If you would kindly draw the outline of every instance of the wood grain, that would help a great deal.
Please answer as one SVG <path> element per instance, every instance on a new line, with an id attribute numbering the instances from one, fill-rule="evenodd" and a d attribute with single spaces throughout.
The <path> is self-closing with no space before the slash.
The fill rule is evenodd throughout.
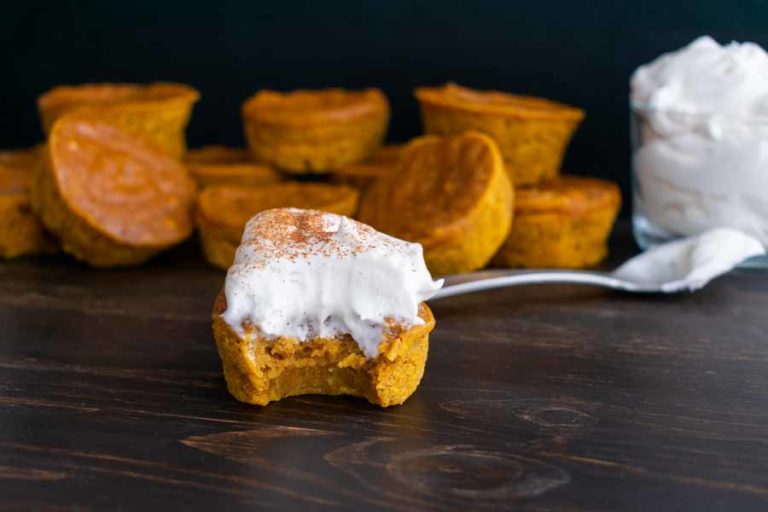
<path id="1" fill-rule="evenodd" d="M 208 313 L 224 274 L 205 266 L 192 242 L 137 270 L 93 272 L 63 257 L 0 262 L 0 510 L 186 509 L 191 510 L 487 510 L 508 509 L 538 511 L 627 510 L 768 510 L 768 274 L 742 271 L 719 280 L 700 293 L 675 297 L 635 297 L 570 285 L 500 290 L 433 303 L 437 320 L 426 375 L 417 393 L 404 406 L 383 410 L 353 398 L 297 397 L 262 408 L 239 404 L 226 393 L 210 331 Z M 633 252 L 626 227 L 614 240 L 615 260 Z"/>

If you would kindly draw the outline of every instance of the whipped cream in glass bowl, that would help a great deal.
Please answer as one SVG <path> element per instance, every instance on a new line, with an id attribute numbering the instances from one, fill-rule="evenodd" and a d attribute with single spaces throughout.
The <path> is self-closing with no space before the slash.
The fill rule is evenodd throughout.
<path id="1" fill-rule="evenodd" d="M 639 67 L 631 77 L 631 90 L 634 200 L 633 205 L 633 222 L 636 240 L 644 248 L 685 236 L 696 235 L 712 228 L 725 227 L 740 230 L 759 239 L 764 246 L 768 246 L 768 53 L 755 43 L 735 43 L 721 45 L 707 35 L 697 39 L 682 49 L 662 55 L 650 63 Z M 751 260 L 751 265 L 768 266 L 768 259 Z"/>

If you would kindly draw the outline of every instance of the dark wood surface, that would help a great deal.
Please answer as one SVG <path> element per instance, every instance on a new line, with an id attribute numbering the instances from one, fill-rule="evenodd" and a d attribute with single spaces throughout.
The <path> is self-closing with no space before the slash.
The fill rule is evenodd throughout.
<path id="1" fill-rule="evenodd" d="M 137 270 L 91 271 L 62 256 L 0 263 L 0 510 L 252 510 L 256 508 L 302 510 L 463 510 L 506 509 L 554 511 L 602 510 L 768 510 L 768 274 L 741 272 L 723 278 L 698 294 L 673 297 L 634 297 L 591 288 L 556 286 L 500 290 L 433 303 L 437 320 L 426 373 L 420 388 L 404 406 L 383 410 L 353 398 L 298 397 L 260 408 L 238 403 L 227 394 L 210 332 L 209 309 L 224 275 L 205 266 L 192 242 Z M 616 259 L 634 250 L 625 229 L 614 244 Z"/>

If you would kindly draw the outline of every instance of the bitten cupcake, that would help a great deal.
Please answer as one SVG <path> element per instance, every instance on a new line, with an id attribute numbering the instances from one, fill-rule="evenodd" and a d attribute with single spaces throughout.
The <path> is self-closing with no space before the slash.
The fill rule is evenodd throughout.
<path id="1" fill-rule="evenodd" d="M 212 186 L 205 189 L 198 195 L 196 206 L 196 221 L 205 258 L 214 266 L 224 269 L 229 268 L 234 259 L 236 249 L 240 242 L 247 221 L 259 212 L 274 208 L 294 207 L 311 209 L 351 216 L 356 212 L 358 200 L 358 191 L 348 186 L 317 183 L 286 183 L 255 187 L 231 186 Z"/>
<path id="2" fill-rule="evenodd" d="M 389 116 L 389 104 L 383 93 L 377 89 L 355 91 L 340 89 L 302 90 L 284 93 L 269 91 L 261 91 L 247 100 L 241 107 L 245 132 L 251 152 L 256 160 L 273 165 L 282 170 L 295 173 L 323 173 L 347 164 L 365 159 L 380 148 L 386 132 Z"/>
<path id="3" fill-rule="evenodd" d="M 352 395 L 383 407 L 401 404 L 416 391 L 425 369 L 430 334 L 436 321 L 425 301 L 436 293 L 442 283 L 433 281 L 423 261 L 421 247 L 385 235 L 349 218 L 319 211 L 292 209 L 272 209 L 256 215 L 246 226 L 234 265 L 229 269 L 224 287 L 213 307 L 213 333 L 230 393 L 240 401 L 261 405 L 290 396 L 303 394 Z"/>
<path id="4" fill-rule="evenodd" d="M 508 267 L 549 268 L 559 267 L 576 268 L 589 266 L 599 263 L 607 254 L 607 240 L 621 204 L 621 198 L 618 186 L 614 183 L 597 179 L 563 175 L 553 180 L 534 187 L 518 188 L 516 196 L 515 220 L 506 241 L 492 261 L 495 265 Z"/>
<path id="5" fill-rule="evenodd" d="M 485 133 L 494 138 L 498 144 L 508 172 L 515 186 L 534 184 L 554 177 L 559 173 L 565 150 L 572 136 L 584 117 L 583 110 L 541 98 L 516 95 L 495 91 L 478 91 L 450 83 L 441 87 L 420 87 L 414 92 L 419 102 L 425 132 L 437 134 L 450 134 L 473 130 Z"/>
<path id="6" fill-rule="evenodd" d="M 185 130 L 190 118 L 193 105 L 199 98 L 199 93 L 187 85 L 171 83 L 156 83 L 147 85 L 102 83 L 55 87 L 38 98 L 38 106 L 45 134 L 49 133 L 55 121 L 63 115 L 76 110 L 98 117 L 143 138 L 156 148 L 174 158 L 181 158 L 186 151 Z"/>

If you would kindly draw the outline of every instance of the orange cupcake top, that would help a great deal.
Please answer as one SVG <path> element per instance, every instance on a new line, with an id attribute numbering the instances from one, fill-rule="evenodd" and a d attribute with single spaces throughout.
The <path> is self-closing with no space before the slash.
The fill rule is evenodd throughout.
<path id="1" fill-rule="evenodd" d="M 134 105 L 156 107 L 166 102 L 180 101 L 186 103 L 195 103 L 199 98 L 199 93 L 193 88 L 183 84 L 161 82 L 152 84 L 121 84 L 113 83 L 87 84 L 72 86 L 58 86 L 51 89 L 37 99 L 39 110 L 43 113 L 44 127 L 47 131 L 55 119 L 73 108 L 87 106 L 106 107 Z"/>
<path id="2" fill-rule="evenodd" d="M 496 171 L 503 170 L 501 156 L 495 142 L 488 136 L 473 131 L 459 135 L 442 137 L 434 136 L 422 136 L 409 143 L 402 152 L 397 173 L 376 180 L 364 197 L 358 219 L 388 234 L 407 240 L 423 240 L 433 236 L 440 237 L 443 230 L 462 222 L 487 192 Z"/>
<path id="3" fill-rule="evenodd" d="M 584 116 L 583 110 L 547 99 L 529 96 L 517 95 L 494 90 L 483 91 L 466 88 L 454 83 L 449 83 L 440 87 L 420 87 L 415 90 L 415 95 L 420 102 L 437 106 L 460 109 L 474 112 L 526 118 L 546 119 L 550 118 L 582 120 Z"/>
<path id="4" fill-rule="evenodd" d="M 613 182 L 598 179 L 575 176 L 562 175 L 552 180 L 533 187 L 521 187 L 516 190 L 516 201 L 515 210 L 517 214 L 534 213 L 561 212 L 578 215 L 594 209 L 606 208 L 617 209 L 621 201 L 619 187 Z"/>
<path id="5" fill-rule="evenodd" d="M 383 113 L 388 114 L 389 106 L 386 97 L 379 89 L 370 89 L 355 91 L 336 88 L 319 90 L 299 90 L 288 92 L 281 92 L 262 90 L 244 102 L 242 112 L 245 117 L 267 123 L 280 124 L 311 124 L 332 121 L 342 122 Z"/>
<path id="6" fill-rule="evenodd" d="M 140 139 L 100 119 L 68 115 L 58 120 L 53 126 L 44 154 L 62 199 L 74 213 L 95 229 L 116 240 L 138 246 L 152 247 L 170 245 L 187 237 L 192 229 L 191 208 L 196 188 L 185 168 L 176 160 L 156 150 Z"/>

